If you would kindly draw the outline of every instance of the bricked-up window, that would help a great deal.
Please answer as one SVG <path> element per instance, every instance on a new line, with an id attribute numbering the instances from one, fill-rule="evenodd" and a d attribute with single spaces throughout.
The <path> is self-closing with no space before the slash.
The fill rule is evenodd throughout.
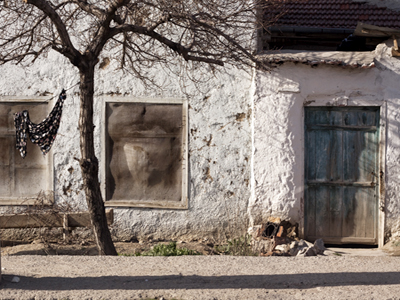
<path id="1" fill-rule="evenodd" d="M 14 113 L 24 110 L 28 110 L 32 122 L 37 123 L 41 122 L 48 115 L 48 103 L 31 101 L 27 102 L 20 101 L 16 102 L 10 101 L 1 101 L 0 104 L 0 198 L 0 205 L 21 204 L 33 204 L 36 200 L 39 194 L 46 195 L 46 201 L 52 201 L 52 193 L 53 187 L 52 183 L 51 152 L 44 157 L 38 146 L 33 144 L 27 138 L 27 155 L 24 160 L 16 148 L 15 130 L 13 117 Z"/>
<path id="2" fill-rule="evenodd" d="M 146 103 L 124 102 L 106 102 L 105 113 L 106 118 L 105 147 L 105 187 L 106 205 L 112 205 L 169 208 L 187 208 L 186 135 L 186 106 L 181 103 Z"/>

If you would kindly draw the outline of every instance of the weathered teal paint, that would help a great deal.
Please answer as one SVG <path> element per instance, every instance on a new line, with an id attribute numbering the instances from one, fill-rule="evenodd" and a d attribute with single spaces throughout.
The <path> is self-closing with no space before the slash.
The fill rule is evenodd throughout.
<path id="1" fill-rule="evenodd" d="M 379 107 L 306 107 L 305 112 L 305 237 L 310 240 L 322 238 L 329 243 L 354 243 L 377 244 L 378 199 L 379 183 L 378 177 L 379 125 Z"/>

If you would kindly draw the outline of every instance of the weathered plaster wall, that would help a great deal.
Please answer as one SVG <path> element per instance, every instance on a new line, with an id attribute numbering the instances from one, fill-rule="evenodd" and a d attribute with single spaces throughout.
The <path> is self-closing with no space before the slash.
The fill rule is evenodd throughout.
<path id="1" fill-rule="evenodd" d="M 391 57 L 391 51 L 392 43 L 387 43 L 387 45 L 380 45 L 377 49 L 377 66 L 381 72 L 376 77 L 376 84 L 381 86 L 381 96 L 387 103 L 387 134 L 386 139 L 387 140 L 386 151 L 386 229 L 389 235 L 400 236 L 400 148 L 400 62 L 399 58 L 395 58 Z"/>
<path id="2" fill-rule="evenodd" d="M 376 55 L 376 67 L 372 69 L 353 69 L 322 65 L 314 67 L 301 64 L 286 63 L 279 67 L 269 74 L 258 72 L 255 78 L 254 105 L 254 193 L 249 205 L 249 212 L 252 222 L 256 224 L 266 220 L 270 216 L 277 216 L 297 222 L 302 226 L 304 215 L 303 209 L 304 147 L 304 122 L 303 107 L 319 101 L 325 105 L 367 105 L 375 101 L 384 100 L 388 105 L 382 109 L 387 109 L 386 186 L 386 231 L 394 235 L 398 235 L 400 231 L 400 222 L 398 217 L 400 213 L 400 134 L 400 84 L 400 60 L 390 56 L 390 44 L 377 46 Z"/>
<path id="3" fill-rule="evenodd" d="M 129 98 L 188 98 L 189 107 L 189 210 L 125 208 L 115 208 L 115 224 L 111 230 L 118 239 L 143 238 L 185 239 L 234 234 L 247 227 L 248 218 L 255 224 L 265 221 L 269 216 L 279 216 L 302 224 L 304 211 L 302 207 L 304 170 L 303 107 L 316 101 L 338 105 L 382 100 L 386 102 L 386 180 L 386 232 L 399 236 L 400 228 L 400 116 L 400 61 L 390 56 L 390 44 L 377 46 L 375 69 L 353 69 L 322 65 L 315 67 L 300 64 L 286 63 L 269 73 L 255 72 L 254 76 L 234 70 L 230 70 L 202 84 L 200 91 L 191 83 L 175 76 L 163 69 L 153 70 L 152 77 L 163 87 L 159 89 L 147 87 L 129 74 L 119 71 L 117 63 L 113 61 L 103 69 L 97 69 L 95 107 L 96 153 L 100 159 L 102 148 L 100 133 L 103 125 L 102 114 L 103 96 L 119 95 Z M 79 113 L 79 90 L 76 86 L 69 90 L 59 134 L 53 147 L 54 163 L 54 178 L 56 202 L 68 204 L 75 210 L 86 210 L 79 165 L 73 157 L 79 157 L 78 117 Z M 0 96 L 57 96 L 61 89 L 73 86 L 79 79 L 78 72 L 62 57 L 50 51 L 47 58 L 41 58 L 28 68 L 10 65 L 1 66 Z"/>
<path id="4" fill-rule="evenodd" d="M 252 81 L 251 74 L 232 70 L 214 77 L 201 85 L 201 90 L 197 89 L 194 84 L 177 77 L 162 69 L 153 70 L 150 76 L 163 87 L 158 89 L 145 86 L 133 76 L 119 70 L 117 62 L 113 61 L 103 69 L 97 68 L 95 87 L 95 145 L 97 155 L 100 159 L 102 148 L 100 133 L 104 122 L 101 118 L 103 96 L 117 95 L 129 98 L 187 98 L 189 106 L 189 210 L 126 208 L 114 208 L 115 220 L 112 231 L 118 239 L 143 238 L 200 238 L 213 235 L 217 237 L 236 233 L 247 228 L 247 206 L 250 194 L 251 128 L 250 124 L 251 108 L 250 86 Z M 79 165 L 74 157 L 80 158 L 78 125 L 79 107 L 79 94 L 78 85 L 67 92 L 67 98 L 58 136 L 53 147 L 56 203 L 66 203 L 75 210 L 86 210 Z M 19 96 L 58 95 L 62 88 L 69 88 L 79 81 L 78 71 L 70 65 L 68 61 L 56 53 L 50 52 L 47 58 L 38 59 L 33 65 L 27 68 L 10 65 L 1 66 L 0 96 Z M 204 74 L 212 74 L 205 67 Z"/>

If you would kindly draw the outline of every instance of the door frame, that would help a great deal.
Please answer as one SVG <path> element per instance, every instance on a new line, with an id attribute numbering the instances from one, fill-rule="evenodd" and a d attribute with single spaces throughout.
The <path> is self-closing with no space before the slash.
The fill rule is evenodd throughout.
<path id="1" fill-rule="evenodd" d="M 380 107 L 379 132 L 379 146 L 378 169 L 380 175 L 379 178 L 378 203 L 378 222 L 377 235 L 378 247 L 383 247 L 384 243 L 385 216 L 386 206 L 386 144 L 387 132 L 386 128 L 387 120 L 387 101 L 383 100 L 379 100 L 360 98 L 355 99 L 346 97 L 313 96 L 305 99 L 303 103 L 302 118 L 302 125 L 303 131 L 302 135 L 303 139 L 303 163 L 305 163 L 305 143 L 304 145 L 305 135 L 304 127 L 305 121 L 305 107 L 315 106 L 326 107 L 368 107 L 375 106 Z M 305 173 L 305 168 L 303 167 L 302 185 L 301 210 L 302 212 L 301 221 L 299 225 L 299 234 L 302 239 L 305 235 Z"/>

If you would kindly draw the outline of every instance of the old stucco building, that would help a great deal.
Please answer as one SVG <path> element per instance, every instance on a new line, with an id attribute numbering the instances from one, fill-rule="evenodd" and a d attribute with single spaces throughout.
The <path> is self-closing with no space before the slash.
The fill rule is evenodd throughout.
<path id="1" fill-rule="evenodd" d="M 154 79 L 162 85 L 162 89 L 149 89 L 138 80 L 118 70 L 118 63 L 105 56 L 97 71 L 95 97 L 96 149 L 100 162 L 100 178 L 106 205 L 114 208 L 115 220 L 112 230 L 117 239 L 146 238 L 185 239 L 223 236 L 243 233 L 248 226 L 262 223 L 272 216 L 298 223 L 300 234 L 309 239 L 320 237 L 332 242 L 383 244 L 385 238 L 400 235 L 400 159 L 400 124 L 399 120 L 400 90 L 400 61 L 392 53 L 395 32 L 387 32 L 374 43 L 365 45 L 376 50 L 340 52 L 333 48 L 332 43 L 320 43 L 329 39 L 340 40 L 355 30 L 357 19 L 339 34 L 335 28 L 344 24 L 317 25 L 290 23 L 297 15 L 289 13 L 280 29 L 272 32 L 270 38 L 264 40 L 264 57 L 274 66 L 270 73 L 254 70 L 247 73 L 232 69 L 203 83 L 200 90 L 193 84 L 169 74 L 167 70 L 154 70 Z M 75 210 L 86 210 L 79 165 L 74 158 L 79 156 L 78 113 L 78 72 L 60 55 L 50 52 L 48 56 L 39 59 L 28 68 L 12 65 L 0 66 L 1 169 L 0 203 L 4 208 L 32 203 L 40 191 L 53 191 L 55 204 L 66 203 Z M 62 88 L 69 88 L 58 136 L 51 152 L 44 158 L 33 145 L 28 145 L 28 155 L 23 161 L 15 148 L 12 113 L 27 108 L 34 122 L 39 122 L 47 115 Z M 279 36 L 292 27 L 292 42 L 311 28 L 330 27 L 319 38 L 318 46 L 314 43 L 315 37 L 309 35 L 307 44 L 287 43 L 289 36 Z M 364 10 L 367 4 L 344 0 L 332 13 L 353 9 L 352 15 Z M 327 18 L 321 9 L 308 19 Z M 380 7 L 385 12 L 399 14 L 396 10 Z M 384 27 L 399 28 L 400 24 L 388 24 Z M 379 8 L 373 6 L 370 19 Z M 282 50 L 271 51 L 271 44 Z"/>

